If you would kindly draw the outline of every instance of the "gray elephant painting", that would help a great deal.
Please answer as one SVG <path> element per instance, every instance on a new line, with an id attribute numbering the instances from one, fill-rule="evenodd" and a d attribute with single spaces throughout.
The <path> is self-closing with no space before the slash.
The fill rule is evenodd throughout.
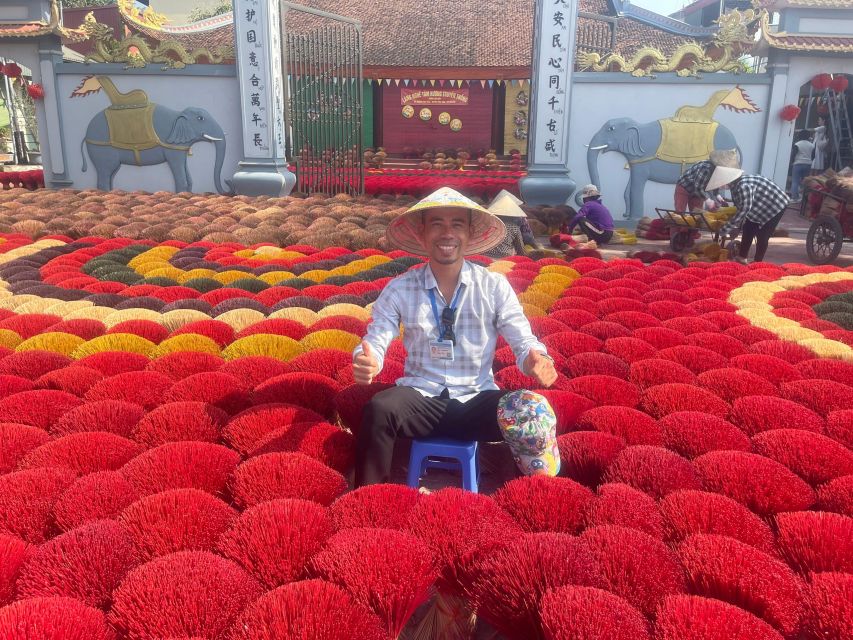
<path id="1" fill-rule="evenodd" d="M 617 118 L 606 121 L 588 143 L 587 162 L 591 183 L 601 186 L 598 165 L 599 154 L 614 151 L 625 155 L 630 173 L 625 195 L 625 219 L 638 218 L 644 216 L 644 192 L 647 181 L 674 185 L 683 172 L 694 163 L 707 159 L 713 150 L 738 148 L 735 136 L 730 130 L 713 119 L 714 112 L 720 105 L 739 112 L 756 112 L 760 110 L 749 99 L 740 87 L 730 90 L 725 89 L 714 93 L 704 106 L 682 106 L 673 117 L 640 124 L 631 118 Z"/>
<path id="2" fill-rule="evenodd" d="M 110 79 L 104 76 L 93 76 L 85 80 L 72 95 L 87 95 L 103 88 L 112 105 L 97 113 L 89 123 L 81 147 L 83 158 L 83 172 L 87 171 L 86 151 L 97 173 L 97 189 L 112 190 L 114 177 L 122 165 L 149 166 L 167 163 L 173 175 L 175 190 L 181 192 L 192 190 L 192 179 L 188 167 L 188 159 L 193 145 L 199 142 L 209 142 L 215 146 L 213 177 L 216 189 L 220 194 L 230 193 L 222 185 L 221 173 L 225 157 L 226 145 L 225 134 L 215 119 L 203 108 L 191 107 L 178 111 L 149 102 L 146 92 L 137 89 L 126 93 L 120 93 Z"/>

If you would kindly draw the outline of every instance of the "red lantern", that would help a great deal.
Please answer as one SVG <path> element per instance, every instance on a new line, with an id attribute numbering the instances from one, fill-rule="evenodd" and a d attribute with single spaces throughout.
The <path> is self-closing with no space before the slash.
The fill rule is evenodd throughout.
<path id="1" fill-rule="evenodd" d="M 846 91 L 848 87 L 849 83 L 847 78 L 843 75 L 836 75 L 833 79 L 830 85 L 833 91 L 838 93 L 842 93 Z"/>
<path id="2" fill-rule="evenodd" d="M 22 70 L 20 66 L 13 62 L 7 62 L 2 68 L 2 73 L 12 79 L 20 78 L 22 74 Z"/>
<path id="3" fill-rule="evenodd" d="M 790 104 L 783 107 L 780 112 L 780 117 L 784 120 L 790 122 L 796 120 L 802 110 L 798 106 Z"/>
<path id="4" fill-rule="evenodd" d="M 825 73 L 819 74 L 814 77 L 811 82 L 813 88 L 818 91 L 823 91 L 827 89 L 831 85 L 832 79 L 832 75 Z"/>
<path id="5" fill-rule="evenodd" d="M 28 94 L 32 99 L 36 100 L 40 100 L 44 98 L 45 94 L 44 88 L 41 84 L 37 83 L 32 83 L 27 86 L 27 90 Z"/>

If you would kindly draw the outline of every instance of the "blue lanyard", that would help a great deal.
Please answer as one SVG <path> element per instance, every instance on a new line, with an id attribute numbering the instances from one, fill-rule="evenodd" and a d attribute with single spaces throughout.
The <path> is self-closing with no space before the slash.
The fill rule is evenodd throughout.
<path id="1" fill-rule="evenodd" d="M 439 340 L 445 340 L 445 333 L 438 310 L 435 294 L 435 289 L 430 289 L 429 293 L 432 309 L 439 331 Z M 450 306 L 451 311 L 456 311 L 458 300 L 465 286 L 465 285 L 461 283 L 454 297 Z"/>

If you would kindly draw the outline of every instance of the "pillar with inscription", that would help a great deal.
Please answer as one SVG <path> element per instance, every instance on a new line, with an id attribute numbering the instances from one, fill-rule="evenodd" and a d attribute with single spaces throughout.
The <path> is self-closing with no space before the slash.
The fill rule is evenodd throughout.
<path id="1" fill-rule="evenodd" d="M 568 135 L 578 8 L 578 0 L 536 0 L 535 6 L 531 105 L 528 144 L 528 175 L 520 180 L 520 190 L 525 203 L 533 205 L 559 205 L 567 203 L 577 185 L 569 176 L 568 161 Z"/>
<path id="2" fill-rule="evenodd" d="M 278 0 L 234 0 L 234 12 L 236 53 L 241 100 L 243 145 L 243 158 L 233 179 L 233 188 L 237 194 L 281 196 L 288 195 L 296 184 L 296 177 L 287 167 L 285 146 L 284 89 L 284 71 L 282 66 L 280 5 Z"/>

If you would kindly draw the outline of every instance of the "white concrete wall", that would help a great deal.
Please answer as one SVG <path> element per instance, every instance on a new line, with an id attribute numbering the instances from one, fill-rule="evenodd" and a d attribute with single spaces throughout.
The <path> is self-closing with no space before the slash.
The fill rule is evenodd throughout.
<path id="1" fill-rule="evenodd" d="M 236 76 L 215 76 L 179 75 L 175 72 L 165 72 L 161 74 L 119 73 L 107 73 L 97 70 L 112 79 L 118 89 L 123 92 L 141 88 L 146 92 L 150 101 L 178 111 L 188 107 L 200 107 L 206 109 L 222 127 L 226 134 L 227 148 L 222 174 L 223 181 L 232 177 L 242 156 L 240 96 Z M 81 145 L 88 125 L 93 116 L 111 104 L 103 91 L 88 96 L 71 98 L 72 93 L 86 76 L 98 68 L 81 66 L 81 74 L 63 73 L 57 76 L 63 122 L 63 139 L 66 147 L 68 175 L 75 189 L 96 188 L 96 173 L 88 154 L 86 160 L 88 167 L 87 173 L 82 171 Z M 162 164 L 144 167 L 124 165 L 116 175 L 113 188 L 123 190 L 174 191 L 174 181 L 168 165 Z M 215 150 L 213 144 L 201 142 L 193 145 L 188 164 L 195 192 L 214 192 L 213 172 L 215 157 Z"/>
<path id="2" fill-rule="evenodd" d="M 781 185 L 785 184 L 789 168 L 791 150 L 793 142 L 794 128 L 793 123 L 782 121 L 778 114 L 782 107 L 788 104 L 798 104 L 801 87 L 818 74 L 827 73 L 853 75 L 853 57 L 827 57 L 791 56 L 789 60 L 780 62 L 776 67 L 776 74 L 774 78 L 773 97 L 767 132 L 767 142 L 761 172 Z"/>
<path id="3" fill-rule="evenodd" d="M 723 82 L 709 82 L 714 76 L 708 74 L 703 81 L 687 78 L 674 78 L 666 82 L 645 78 L 632 79 L 613 82 L 585 81 L 582 74 L 576 74 L 573 89 L 569 141 L 569 169 L 579 188 L 589 182 L 586 145 L 606 120 L 613 118 L 631 117 L 641 124 L 673 116 L 678 108 L 685 105 L 703 106 L 714 92 L 735 87 L 740 80 L 727 76 Z M 743 153 L 743 166 L 746 171 L 755 172 L 759 170 L 770 91 L 769 84 L 748 84 L 744 81 L 741 85 L 751 99 L 762 111 L 758 113 L 737 113 L 720 106 L 715 113 L 716 120 L 732 131 Z M 615 151 L 599 155 L 599 169 L 603 199 L 612 212 L 618 224 L 625 210 L 624 193 L 629 177 L 625 157 Z M 655 216 L 654 207 L 672 208 L 674 185 L 649 182 L 646 186 L 644 198 L 644 215 Z"/>

